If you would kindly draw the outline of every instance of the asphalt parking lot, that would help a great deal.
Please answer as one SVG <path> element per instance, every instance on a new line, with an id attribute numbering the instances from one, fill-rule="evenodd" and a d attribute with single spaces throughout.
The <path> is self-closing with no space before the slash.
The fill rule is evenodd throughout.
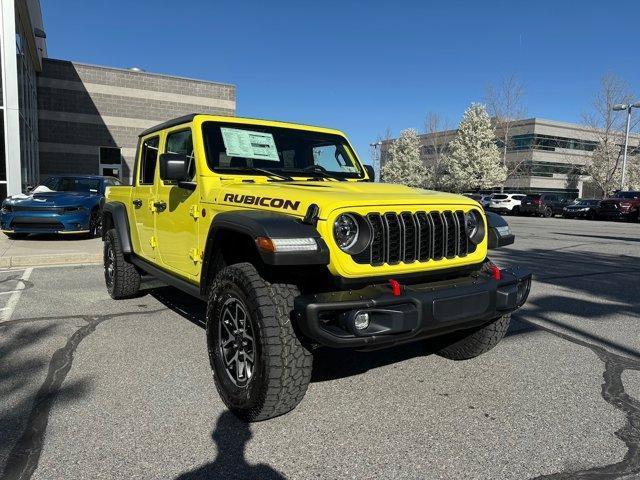
<path id="1" fill-rule="evenodd" d="M 116 303 L 107 296 L 99 266 L 85 266 L 5 270 L 0 276 L 0 479 L 50 479 L 407 478 L 424 479 L 639 478 L 640 466 L 640 224 L 554 219 L 507 217 L 517 236 L 516 244 L 492 256 L 499 265 L 525 264 L 535 272 L 530 303 L 515 315 L 508 337 L 492 351 L 472 361 L 454 362 L 425 353 L 419 344 L 371 353 L 320 350 L 315 360 L 313 379 L 305 399 L 295 411 L 273 420 L 246 426 L 227 412 L 215 392 L 207 359 L 203 326 L 203 305 L 170 288 L 151 285 L 148 295 Z"/>

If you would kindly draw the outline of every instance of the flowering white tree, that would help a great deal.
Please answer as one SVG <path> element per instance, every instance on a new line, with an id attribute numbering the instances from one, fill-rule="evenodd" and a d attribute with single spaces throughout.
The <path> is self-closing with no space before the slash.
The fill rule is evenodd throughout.
<path id="1" fill-rule="evenodd" d="M 628 162 L 625 180 L 626 180 L 627 186 L 630 190 L 640 190 L 640 160 L 635 160 L 635 159 Z"/>
<path id="2" fill-rule="evenodd" d="M 392 142 L 386 153 L 387 160 L 381 170 L 381 177 L 384 182 L 404 184 L 413 187 L 422 187 L 426 179 L 427 171 L 420 157 L 420 144 L 417 131 L 413 129 L 406 129 L 401 132 L 399 138 Z"/>
<path id="3" fill-rule="evenodd" d="M 484 105 L 474 103 L 465 111 L 455 138 L 449 145 L 450 150 L 445 162 L 448 173 L 448 188 L 454 191 L 461 191 L 496 187 L 501 185 L 505 182 L 507 173 L 506 168 L 502 163 L 499 151 L 495 143 L 495 133 Z"/>
<path id="4" fill-rule="evenodd" d="M 593 153 L 591 160 L 586 167 L 587 174 L 591 176 L 591 180 L 601 191 L 604 197 L 609 196 L 615 189 L 619 188 L 621 180 L 621 170 L 618 166 L 620 162 L 621 148 L 616 143 L 614 138 L 605 136 L 601 138 Z"/>
<path id="5" fill-rule="evenodd" d="M 608 196 L 615 190 L 620 188 L 622 169 L 624 135 L 626 115 L 613 111 L 613 105 L 620 103 L 629 103 L 635 99 L 630 87 L 626 82 L 612 75 L 607 75 L 602 78 L 600 90 L 594 98 L 591 112 L 582 116 L 584 122 L 592 132 L 594 138 L 598 143 L 590 162 L 586 165 L 586 171 L 592 178 L 592 182 L 600 189 L 603 196 Z M 638 177 L 638 162 L 629 157 L 625 181 L 625 188 L 632 188 Z M 638 124 L 638 119 L 632 116 L 632 129 Z"/>

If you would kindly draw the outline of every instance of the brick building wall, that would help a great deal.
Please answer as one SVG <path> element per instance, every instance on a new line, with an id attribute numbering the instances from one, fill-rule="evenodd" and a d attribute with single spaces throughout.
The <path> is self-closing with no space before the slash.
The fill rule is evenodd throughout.
<path id="1" fill-rule="evenodd" d="M 138 133 L 147 128 L 175 117 L 195 112 L 234 116 L 236 108 L 236 89 L 233 85 L 91 65 L 52 59 L 43 59 L 43 72 L 38 77 L 38 113 L 40 172 L 40 178 L 53 174 L 100 174 L 100 147 L 119 148 L 122 160 L 120 177 L 129 182 L 134 159 Z"/>

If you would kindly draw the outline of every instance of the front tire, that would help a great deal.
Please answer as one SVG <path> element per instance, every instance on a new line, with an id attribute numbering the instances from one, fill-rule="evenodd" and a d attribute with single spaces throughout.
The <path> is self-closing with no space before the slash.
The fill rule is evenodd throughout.
<path id="1" fill-rule="evenodd" d="M 296 286 L 285 284 L 272 284 L 263 279 L 252 264 L 240 263 L 223 268 L 216 277 L 209 291 L 206 320 L 207 345 L 215 385 L 225 405 L 240 419 L 250 422 L 268 419 L 287 413 L 298 405 L 304 396 L 311 378 L 313 354 L 301 343 L 292 326 L 291 317 L 294 299 L 300 294 Z"/>
<path id="2" fill-rule="evenodd" d="M 91 213 L 89 223 L 89 233 L 86 235 L 90 238 L 96 238 L 102 236 L 102 214 L 98 209 L 94 209 Z"/>
<path id="3" fill-rule="evenodd" d="M 549 218 L 553 216 L 553 210 L 549 207 L 547 207 L 544 212 L 543 214 L 544 218 Z"/>
<path id="4" fill-rule="evenodd" d="M 140 288 L 141 276 L 139 272 L 133 264 L 127 261 L 124 256 L 118 235 L 116 229 L 110 229 L 105 235 L 103 255 L 105 283 L 110 296 L 114 299 L 130 298 L 138 294 Z"/>
<path id="5" fill-rule="evenodd" d="M 457 332 L 438 340 L 446 345 L 435 352 L 440 356 L 453 360 L 465 360 L 474 358 L 489 351 L 499 343 L 505 335 L 508 329 L 510 322 L 510 313 L 496 319 L 492 322 L 474 331 Z"/>

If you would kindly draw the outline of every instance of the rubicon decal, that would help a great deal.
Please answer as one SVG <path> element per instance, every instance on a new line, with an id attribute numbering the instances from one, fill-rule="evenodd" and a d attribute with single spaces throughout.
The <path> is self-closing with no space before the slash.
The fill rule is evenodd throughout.
<path id="1" fill-rule="evenodd" d="M 224 194 L 224 201 L 237 204 L 256 205 L 264 207 L 278 208 L 283 209 L 298 210 L 301 201 L 293 201 L 281 198 L 265 197 L 246 195 L 239 195 L 230 193 Z"/>

